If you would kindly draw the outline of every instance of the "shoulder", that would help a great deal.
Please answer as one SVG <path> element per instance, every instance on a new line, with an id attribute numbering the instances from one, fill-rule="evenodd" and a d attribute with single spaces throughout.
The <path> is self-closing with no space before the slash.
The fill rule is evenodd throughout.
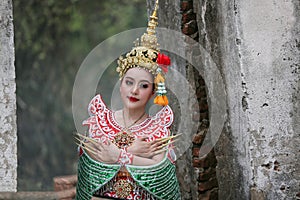
<path id="1" fill-rule="evenodd" d="M 88 111 L 90 116 L 99 114 L 105 112 L 109 111 L 108 110 L 108 109 L 100 94 L 97 94 L 97 95 L 93 97 L 88 106 Z"/>
<path id="2" fill-rule="evenodd" d="M 94 97 L 93 97 L 88 106 L 88 111 L 90 116 L 85 120 L 81 124 L 89 127 L 88 132 L 89 130 L 89 136 L 93 138 L 97 138 L 101 141 L 105 141 L 116 133 L 118 126 L 113 119 L 112 115 L 112 111 L 107 107 L 101 96 L 99 94 Z"/>
<path id="3" fill-rule="evenodd" d="M 166 127 L 170 127 L 173 122 L 174 118 L 174 114 L 170 106 L 166 105 L 168 106 L 165 106 L 160 110 L 152 117 L 151 117 L 153 122 L 155 123 L 156 122 L 160 124 L 160 125 L 164 125 Z"/>
<path id="4" fill-rule="evenodd" d="M 131 131 L 135 133 L 138 136 L 146 136 L 148 137 L 148 141 L 152 141 L 156 139 L 161 138 L 167 137 L 169 134 L 168 128 L 169 129 L 173 122 L 174 117 L 172 109 L 168 106 L 164 106 L 153 116 L 148 118 L 148 119 L 139 125 L 132 127 Z"/>

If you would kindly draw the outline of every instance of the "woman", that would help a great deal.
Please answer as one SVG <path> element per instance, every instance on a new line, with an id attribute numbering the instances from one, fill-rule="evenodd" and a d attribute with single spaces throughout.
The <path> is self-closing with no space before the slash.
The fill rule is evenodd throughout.
<path id="1" fill-rule="evenodd" d="M 95 96 L 90 103 L 88 109 L 90 116 L 83 124 L 89 126 L 89 137 L 79 135 L 81 143 L 80 146 L 80 155 L 78 167 L 78 179 L 76 199 L 90 199 L 100 197 L 119 199 L 180 199 L 179 187 L 175 173 L 175 164 L 174 166 L 175 155 L 172 148 L 172 140 L 174 137 L 170 135 L 170 127 L 173 121 L 173 113 L 168 104 L 165 94 L 164 79 L 161 67 L 165 70 L 166 65 L 170 64 L 169 58 L 158 51 L 157 46 L 157 40 L 155 35 L 157 1 L 156 8 L 149 23 L 147 31 L 141 38 L 141 45 L 133 48 L 125 57 L 119 58 L 117 71 L 121 77 L 120 92 L 123 105 L 123 109 L 116 111 L 110 110 L 103 101 L 100 95 Z M 157 113 L 151 117 L 145 111 L 146 105 L 156 90 L 157 96 L 154 102 L 164 107 Z"/>

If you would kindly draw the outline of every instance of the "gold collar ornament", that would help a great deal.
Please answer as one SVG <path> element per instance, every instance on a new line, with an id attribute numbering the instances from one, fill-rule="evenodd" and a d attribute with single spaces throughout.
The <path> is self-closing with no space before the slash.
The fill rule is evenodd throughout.
<path id="1" fill-rule="evenodd" d="M 144 117 L 146 113 L 145 112 L 136 120 L 129 126 L 127 126 L 125 120 L 124 111 L 122 111 L 122 113 L 124 124 L 124 128 L 119 132 L 118 132 L 114 138 L 113 142 L 118 148 L 123 149 L 128 147 L 134 142 L 135 138 L 134 133 L 133 135 L 129 129 L 129 128 L 136 124 L 138 121 Z"/>
<path id="2" fill-rule="evenodd" d="M 169 66 L 171 62 L 169 57 L 161 53 L 160 54 L 159 45 L 157 42 L 156 31 L 156 27 L 158 24 L 157 9 L 158 11 L 158 0 L 156 0 L 155 8 L 153 13 L 150 17 L 147 30 L 141 37 L 140 43 L 138 38 L 135 43 L 135 47 L 131 51 L 127 53 L 125 57 L 120 56 L 118 60 L 118 65 L 116 70 L 119 74 L 121 80 L 129 69 L 137 67 L 142 68 L 154 75 L 154 80 L 156 92 L 157 95 L 154 100 L 154 103 L 159 105 L 164 106 L 168 105 L 168 100 L 166 96 L 167 90 L 166 92 L 164 73 L 167 73 L 167 66 Z"/>

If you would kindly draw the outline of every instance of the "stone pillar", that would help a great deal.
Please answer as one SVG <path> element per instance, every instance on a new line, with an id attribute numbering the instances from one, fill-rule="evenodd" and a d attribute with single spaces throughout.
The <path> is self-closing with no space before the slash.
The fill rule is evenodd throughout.
<path id="1" fill-rule="evenodd" d="M 16 108 L 16 87 L 15 78 L 14 55 L 13 28 L 12 5 L 12 0 L 8 0 L 6 1 L 0 1 L 0 40 L 1 44 L 0 55 L 0 192 L 8 191 L 13 192 L 17 190 L 17 141 Z"/>
<path id="2" fill-rule="evenodd" d="M 239 30 L 239 34 L 236 39 L 240 55 L 241 69 L 240 75 L 243 94 L 240 98 L 243 110 L 240 112 L 245 112 L 247 116 L 246 132 L 244 134 L 248 140 L 246 149 L 249 156 L 249 161 L 251 164 L 251 179 L 249 179 L 251 190 L 250 194 L 252 199 L 296 199 L 297 192 L 300 192 L 300 167 L 299 163 L 300 141 L 299 135 L 300 131 L 299 123 L 300 119 L 299 111 L 300 91 L 300 42 L 299 38 L 300 32 L 300 2 L 294 0 L 278 1 L 266 0 L 264 1 L 254 0 L 250 3 L 245 1 L 240 1 L 236 6 L 236 11 L 239 18 L 237 24 Z"/>
<path id="3" fill-rule="evenodd" d="M 226 83 L 228 103 L 228 120 L 223 134 L 219 141 L 218 150 L 218 165 L 219 195 L 225 199 L 297 199 L 297 195 L 300 190 L 299 185 L 299 123 L 299 96 L 300 90 L 299 85 L 300 75 L 299 36 L 300 30 L 299 1 L 290 0 L 277 2 L 271 0 L 261 1 L 255 0 L 250 2 L 242 1 L 219 1 L 215 9 L 219 15 L 219 26 L 218 31 L 220 35 L 221 63 Z"/>
<path id="4" fill-rule="evenodd" d="M 169 0 L 161 0 L 160 5 L 166 17 L 159 23 L 164 27 L 174 28 L 176 31 L 180 27 L 189 32 L 190 28 L 196 25 L 198 29 L 198 35 L 192 35 L 193 39 L 199 37 L 199 43 L 209 52 L 222 74 L 226 88 L 227 113 L 228 117 L 222 134 L 215 148 L 217 160 L 218 195 L 220 199 L 300 199 L 299 177 L 300 171 L 299 163 L 300 117 L 299 104 L 300 100 L 300 43 L 299 39 L 300 31 L 300 2 L 295 0 L 289 0 L 278 2 L 270 0 L 262 1 L 258 0 L 250 1 L 194 0 L 178 0 L 171 4 Z M 183 13 L 182 20 L 193 18 L 189 23 L 181 24 L 177 21 L 180 15 L 177 4 L 181 2 L 186 4 L 193 2 L 193 12 Z M 196 14 L 196 24 L 193 19 Z M 192 167 L 187 164 L 186 168 Z"/>

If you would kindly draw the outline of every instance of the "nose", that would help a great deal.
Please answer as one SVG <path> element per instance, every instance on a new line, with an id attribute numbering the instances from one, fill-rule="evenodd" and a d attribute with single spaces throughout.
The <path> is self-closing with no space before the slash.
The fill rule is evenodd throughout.
<path id="1" fill-rule="evenodd" d="M 132 88 L 131 92 L 133 95 L 137 95 L 138 93 L 138 88 L 139 90 L 138 84 L 135 84 Z"/>

